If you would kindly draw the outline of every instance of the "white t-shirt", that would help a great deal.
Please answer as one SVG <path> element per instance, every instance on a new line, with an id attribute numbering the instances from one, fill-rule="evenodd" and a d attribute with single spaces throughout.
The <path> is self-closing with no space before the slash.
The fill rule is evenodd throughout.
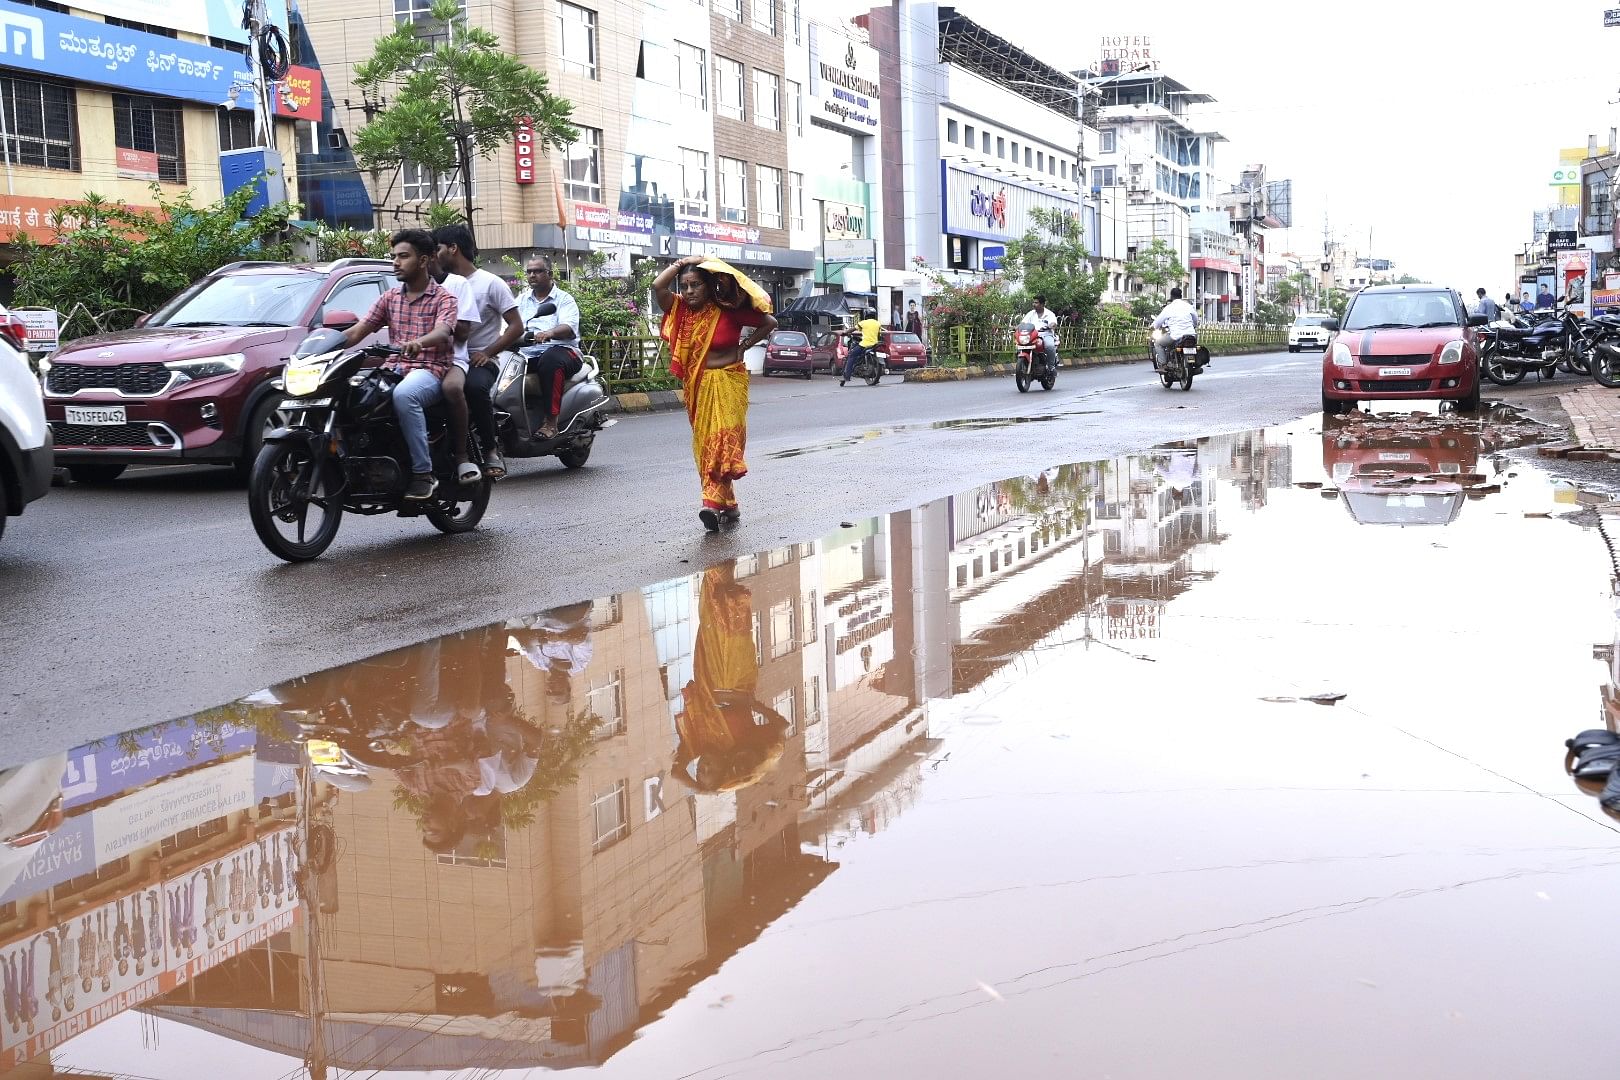
<path id="1" fill-rule="evenodd" d="M 1173 341 L 1183 337 L 1196 334 L 1196 314 L 1190 303 L 1181 298 L 1170 301 L 1152 324 L 1155 329 L 1164 329 Z"/>
<path id="2" fill-rule="evenodd" d="M 476 324 L 478 320 L 478 309 L 473 297 L 473 291 L 467 279 L 453 273 L 447 275 L 440 284 L 458 298 L 458 323 L 469 323 Z M 467 342 L 458 341 L 454 343 L 453 364 L 465 371 L 470 367 Z"/>
<path id="3" fill-rule="evenodd" d="M 1056 315 L 1049 308 L 1041 314 L 1032 309 L 1023 316 L 1021 322 L 1026 322 L 1034 324 L 1043 331 L 1050 331 L 1055 328 L 1057 321 Z"/>
<path id="4" fill-rule="evenodd" d="M 466 344 L 468 353 L 488 350 L 505 330 L 505 314 L 517 308 L 517 302 L 505 281 L 487 270 L 478 268 L 466 278 L 478 314 L 477 325 L 469 335 Z"/>

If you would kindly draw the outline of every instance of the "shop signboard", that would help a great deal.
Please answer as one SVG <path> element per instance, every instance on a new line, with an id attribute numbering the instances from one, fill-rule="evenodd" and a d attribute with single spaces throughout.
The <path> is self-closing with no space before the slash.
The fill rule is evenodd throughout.
<path id="1" fill-rule="evenodd" d="M 867 222 L 867 210 L 865 206 L 831 201 L 825 201 L 823 205 L 823 240 L 859 240 L 868 237 Z"/>
<path id="2" fill-rule="evenodd" d="M 675 220 L 675 233 L 678 238 L 728 244 L 758 244 L 760 240 L 760 229 L 734 223 L 714 222 L 701 219 L 677 216 Z"/>
<path id="3" fill-rule="evenodd" d="M 72 7 L 97 14 L 244 44 L 248 41 L 248 31 L 242 26 L 243 6 L 236 0 L 74 0 Z M 288 27 L 287 0 L 264 0 L 267 20 L 285 32 Z"/>
<path id="4" fill-rule="evenodd" d="M 290 66 L 283 81 L 283 87 L 277 94 L 277 115 L 293 119 L 320 122 L 322 114 L 322 75 L 319 69 L 300 66 Z"/>
<path id="5" fill-rule="evenodd" d="M 598 244 L 647 248 L 653 245 L 653 219 L 651 214 L 611 209 L 599 205 L 576 202 L 574 206 L 574 234 L 576 238 Z"/>
<path id="6" fill-rule="evenodd" d="M 826 240 L 823 245 L 824 260 L 841 262 L 875 261 L 876 242 L 868 239 Z"/>
<path id="7" fill-rule="evenodd" d="M 1557 253 L 1557 278 L 1556 295 L 1567 299 L 1569 310 L 1578 316 L 1585 317 L 1590 311 L 1590 294 L 1593 272 L 1593 252 L 1583 249 L 1572 251 L 1561 251 Z"/>
<path id="8" fill-rule="evenodd" d="M 812 22 L 810 26 L 810 115 L 813 123 L 857 134 L 876 134 L 880 121 L 881 76 L 877 51 L 870 46 L 853 40 L 831 27 Z"/>
<path id="9" fill-rule="evenodd" d="M 27 330 L 26 346 L 29 352 L 34 353 L 50 352 L 57 348 L 59 333 L 59 316 L 57 310 L 46 308 L 13 308 L 10 312 L 23 322 Z"/>
<path id="10" fill-rule="evenodd" d="M 253 748 L 257 739 L 255 728 L 230 723 L 204 732 L 188 721 L 171 725 L 158 725 L 137 734 L 132 743 L 118 744 L 110 741 L 78 747 L 69 752 L 63 779 L 64 809 L 69 810 L 112 797 L 120 793 Z"/>
<path id="11" fill-rule="evenodd" d="M 948 234 L 998 241 L 1020 238 L 1037 226 L 1031 212 L 1037 208 L 1064 215 L 1076 216 L 1080 205 L 1074 198 L 1043 189 L 1015 183 L 1002 176 L 977 171 L 949 161 L 942 161 L 944 230 Z"/>
<path id="12" fill-rule="evenodd" d="M 247 810 L 254 805 L 254 762 L 252 756 L 243 756 L 168 779 L 112 801 L 91 811 L 98 865 L 132 853 L 183 830 L 236 811 Z"/>
<path id="13" fill-rule="evenodd" d="M 18 875 L 0 895 L 0 904 L 16 902 L 94 870 L 96 866 L 92 821 L 89 813 L 68 816 L 34 851 Z"/>
<path id="14" fill-rule="evenodd" d="M 0 65 L 56 78 L 118 88 L 122 92 L 201 102 L 216 106 L 226 98 L 233 82 L 253 82 L 246 58 L 240 53 L 11 2 L 0 0 Z M 130 12 L 130 0 L 113 0 L 108 12 L 124 18 L 146 21 Z M 253 96 L 250 91 L 236 97 L 238 107 L 251 107 Z M 155 20 L 156 25 L 170 25 L 170 20 Z M 126 163 L 120 158 L 120 172 Z"/>

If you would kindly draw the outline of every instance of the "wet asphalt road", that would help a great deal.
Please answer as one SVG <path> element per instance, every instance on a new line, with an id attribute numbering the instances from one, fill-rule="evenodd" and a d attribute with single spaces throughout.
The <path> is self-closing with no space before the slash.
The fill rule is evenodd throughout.
<path id="1" fill-rule="evenodd" d="M 695 516 L 698 498 L 684 413 L 629 417 L 600 436 L 588 467 L 571 473 L 552 460 L 515 463 L 478 533 L 443 538 L 422 520 L 347 518 L 330 552 L 313 564 L 285 566 L 262 549 L 247 518 L 244 491 L 226 471 L 190 469 L 134 470 L 109 488 L 61 488 L 9 524 L 0 547 L 0 592 L 5 596 L 0 683 L 0 765 L 215 705 L 275 681 L 455 630 L 688 573 L 721 559 L 821 535 L 846 520 L 902 508 L 977 484 L 1063 462 L 1111 456 L 1170 440 L 1266 426 L 1317 411 L 1319 355 L 1281 353 L 1221 358 L 1188 394 L 1160 389 L 1142 362 L 1064 372 L 1055 392 L 1018 395 L 1008 379 L 840 388 L 831 378 L 754 380 L 748 478 L 738 486 L 745 522 L 725 537 L 705 536 Z"/>

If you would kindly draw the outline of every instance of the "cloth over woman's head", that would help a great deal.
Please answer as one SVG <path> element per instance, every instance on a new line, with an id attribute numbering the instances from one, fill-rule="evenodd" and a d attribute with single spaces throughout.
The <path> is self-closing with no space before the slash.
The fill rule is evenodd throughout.
<path id="1" fill-rule="evenodd" d="M 772 301 L 767 293 L 746 274 L 720 259 L 709 257 L 692 269 L 705 272 L 710 285 L 711 295 L 719 306 L 729 308 L 744 307 L 744 300 L 755 311 L 768 314 L 773 311 Z"/>

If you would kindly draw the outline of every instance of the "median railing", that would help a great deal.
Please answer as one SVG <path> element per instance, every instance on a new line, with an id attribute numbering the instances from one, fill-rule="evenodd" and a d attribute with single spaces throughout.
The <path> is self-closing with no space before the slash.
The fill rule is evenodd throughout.
<path id="1" fill-rule="evenodd" d="M 1016 359 L 1013 326 L 956 326 L 932 330 L 928 336 L 934 365 L 952 367 L 1006 363 Z M 1115 323 L 1099 325 L 1063 325 L 1057 329 L 1059 355 L 1065 358 L 1080 357 L 1112 358 L 1138 356 L 1147 359 L 1150 353 L 1149 322 Z M 1237 324 L 1208 324 L 1199 328 L 1200 342 L 1214 354 L 1287 347 L 1287 328 Z"/>

